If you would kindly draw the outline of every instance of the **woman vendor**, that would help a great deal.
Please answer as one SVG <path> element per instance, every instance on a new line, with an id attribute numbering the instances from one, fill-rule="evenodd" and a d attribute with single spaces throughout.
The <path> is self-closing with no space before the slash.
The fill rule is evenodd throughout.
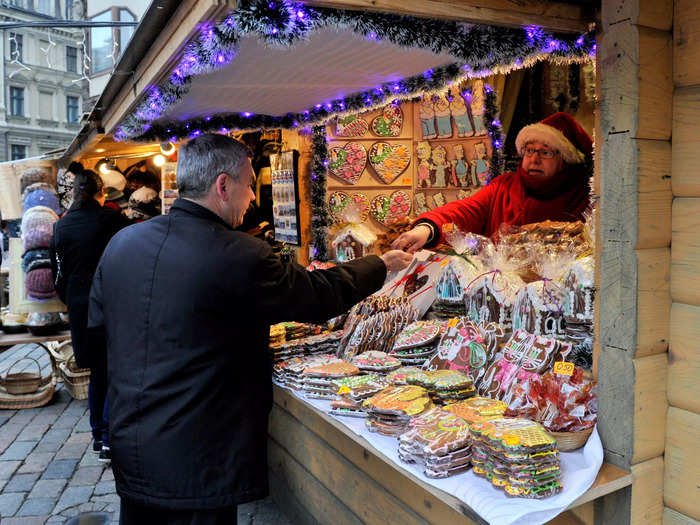
<path id="1" fill-rule="evenodd" d="M 592 139 L 575 119 L 566 113 L 558 112 L 540 122 L 526 126 L 519 132 L 516 141 L 516 149 L 523 158 L 516 172 L 503 174 L 469 198 L 452 202 L 420 215 L 413 228 L 396 239 L 391 247 L 412 253 L 422 248 L 436 246 L 442 239 L 442 225 L 453 222 L 460 230 L 490 237 L 504 224 L 516 226 L 549 220 L 558 221 L 575 221 L 584 220 L 584 213 L 589 206 L 590 195 L 589 176 L 584 160 L 592 154 Z"/>

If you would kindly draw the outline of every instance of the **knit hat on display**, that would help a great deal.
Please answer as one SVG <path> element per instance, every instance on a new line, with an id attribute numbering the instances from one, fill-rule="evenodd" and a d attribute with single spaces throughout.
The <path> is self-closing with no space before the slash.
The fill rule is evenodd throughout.
<path id="1" fill-rule="evenodd" d="M 50 253 L 48 248 L 37 248 L 26 251 L 22 258 L 21 268 L 26 274 L 37 269 L 50 268 L 51 266 Z"/>
<path id="2" fill-rule="evenodd" d="M 57 195 L 56 194 L 46 190 L 38 189 L 28 194 L 24 201 L 24 212 L 36 206 L 44 206 L 53 210 L 56 214 L 60 214 L 60 207 Z"/>
<path id="3" fill-rule="evenodd" d="M 47 183 L 53 186 L 56 182 L 56 180 L 49 170 L 40 168 L 29 168 L 22 173 L 20 177 L 20 191 L 23 192 L 29 186 L 34 183 L 41 182 Z"/>
<path id="4" fill-rule="evenodd" d="M 55 292 L 52 272 L 50 268 L 33 269 L 26 274 L 25 283 L 27 293 L 31 298 L 40 299 L 49 299 L 55 296 Z"/>
<path id="5" fill-rule="evenodd" d="M 53 224 L 39 224 L 22 235 L 22 239 L 24 251 L 26 251 L 38 248 L 49 248 L 53 232 Z"/>
<path id="6" fill-rule="evenodd" d="M 59 218 L 55 211 L 50 208 L 43 206 L 35 206 L 25 211 L 22 217 L 22 224 L 21 228 L 23 233 L 30 231 L 40 224 L 48 224 L 53 225 Z"/>
<path id="7" fill-rule="evenodd" d="M 591 154 L 593 149 L 593 142 L 589 135 L 571 115 L 563 112 L 558 112 L 537 123 L 526 126 L 521 129 L 516 138 L 516 149 L 521 156 L 526 145 L 532 142 L 540 142 L 558 151 L 567 164 L 578 164 L 583 162 L 586 156 Z"/>
<path id="8" fill-rule="evenodd" d="M 117 190 L 122 191 L 126 186 L 127 182 L 126 178 L 119 170 L 106 170 L 106 173 L 100 170 L 99 175 L 101 178 L 105 187 L 111 187 Z"/>
<path id="9" fill-rule="evenodd" d="M 56 195 L 58 191 L 52 185 L 42 182 L 34 183 L 30 185 L 26 188 L 22 194 L 22 200 L 25 200 L 28 194 L 34 191 L 39 190 L 43 190 L 48 191 Z"/>

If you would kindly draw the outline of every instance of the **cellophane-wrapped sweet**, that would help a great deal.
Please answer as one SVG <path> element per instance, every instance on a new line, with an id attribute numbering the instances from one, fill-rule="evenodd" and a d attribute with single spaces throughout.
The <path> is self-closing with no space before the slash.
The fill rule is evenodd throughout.
<path id="1" fill-rule="evenodd" d="M 596 382 L 583 378 L 583 370 L 576 366 L 571 376 L 556 374 L 552 371 L 537 377 L 532 377 L 526 381 L 513 385 L 512 398 L 505 416 L 532 419 L 539 422 L 548 430 L 554 432 L 578 432 L 592 427 L 597 422 L 597 405 Z"/>

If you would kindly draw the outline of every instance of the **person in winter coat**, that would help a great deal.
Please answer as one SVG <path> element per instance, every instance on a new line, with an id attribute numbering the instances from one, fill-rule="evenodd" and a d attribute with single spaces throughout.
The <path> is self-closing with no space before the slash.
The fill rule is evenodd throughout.
<path id="1" fill-rule="evenodd" d="M 101 332 L 106 337 L 109 378 L 110 431 L 114 477 L 121 500 L 120 520 L 124 524 L 236 523 L 236 505 L 265 497 L 268 491 L 266 447 L 268 415 L 272 405 L 271 358 L 268 349 L 270 324 L 286 320 L 320 322 L 337 315 L 380 288 L 388 271 L 406 268 L 413 256 L 397 251 L 364 257 L 323 271 L 308 272 L 296 263 L 283 263 L 267 243 L 236 230 L 254 196 L 255 178 L 246 146 L 224 135 L 202 134 L 180 148 L 177 172 L 179 195 L 169 214 L 123 229 L 110 242 L 97 269 L 90 298 L 90 332 L 97 338 Z"/>
<path id="2" fill-rule="evenodd" d="M 82 368 L 90 368 L 90 380 L 88 394 L 91 427 L 94 440 L 93 451 L 100 454 L 100 461 L 108 462 L 110 457 L 106 399 L 107 387 L 106 366 L 103 353 L 91 347 L 87 339 L 88 305 L 91 283 L 101 255 L 108 242 L 115 233 L 128 224 L 128 220 L 119 213 L 104 207 L 103 181 L 94 171 L 86 170 L 78 163 L 72 163 L 69 169 L 75 176 L 72 205 L 66 215 L 55 223 L 50 248 L 52 268 L 58 295 L 68 308 L 73 349 L 77 365 Z"/>
<path id="3" fill-rule="evenodd" d="M 420 215 L 413 228 L 396 239 L 391 247 L 412 253 L 422 248 L 436 246 L 442 239 L 442 226 L 446 223 L 454 223 L 463 231 L 491 237 L 504 224 L 517 226 L 546 220 L 575 222 L 584 219 L 584 213 L 589 206 L 590 191 L 589 176 L 583 161 L 592 154 L 592 139 L 574 118 L 564 112 L 558 112 L 540 122 L 524 127 L 516 137 L 516 146 L 523 159 L 515 173 L 505 173 L 491 181 L 488 185 L 469 198 L 452 202 Z"/>

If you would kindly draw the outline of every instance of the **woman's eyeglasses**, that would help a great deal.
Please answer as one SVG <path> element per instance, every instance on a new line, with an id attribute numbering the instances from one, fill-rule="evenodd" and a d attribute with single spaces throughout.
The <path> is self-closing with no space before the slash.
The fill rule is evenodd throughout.
<path id="1" fill-rule="evenodd" d="M 525 147 L 523 150 L 523 156 L 527 157 L 531 157 L 537 153 L 539 153 L 540 157 L 544 159 L 551 159 L 558 155 L 559 152 L 550 150 L 530 148 L 531 147 Z"/>

